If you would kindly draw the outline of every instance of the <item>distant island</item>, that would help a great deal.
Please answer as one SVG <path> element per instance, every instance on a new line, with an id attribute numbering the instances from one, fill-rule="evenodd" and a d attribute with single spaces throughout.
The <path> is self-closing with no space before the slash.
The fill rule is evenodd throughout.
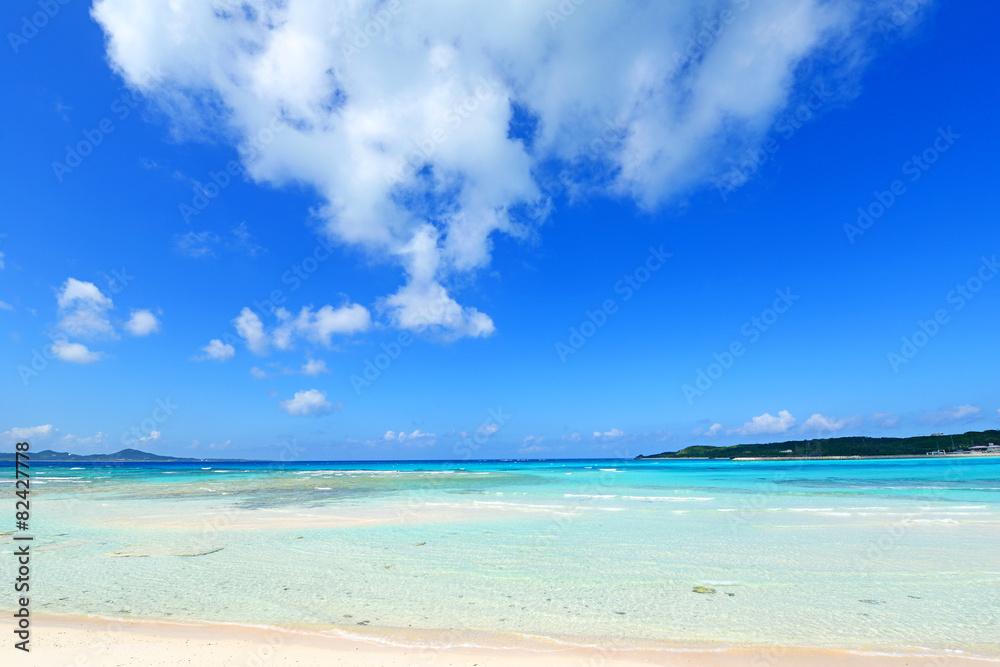
<path id="1" fill-rule="evenodd" d="M 153 454 L 134 449 L 124 449 L 118 452 L 109 454 L 100 454 L 80 455 L 50 450 L 44 450 L 36 452 L 30 452 L 30 461 L 73 462 L 135 462 L 139 461 L 160 462 L 196 462 L 204 459 L 170 457 Z M 0 456 L 0 461 L 13 461 L 15 457 L 14 453 L 2 452 Z"/>
<path id="2" fill-rule="evenodd" d="M 859 436 L 789 441 L 766 444 L 742 444 L 722 447 L 701 445 L 691 446 L 675 452 L 665 452 L 649 456 L 639 455 L 636 459 L 690 458 L 727 459 L 765 458 L 772 459 L 926 456 L 933 453 L 940 455 L 971 453 L 971 448 L 985 448 L 995 443 L 1000 446 L 1000 430 L 987 430 L 948 435 L 942 433 L 904 438 L 876 438 Z"/>

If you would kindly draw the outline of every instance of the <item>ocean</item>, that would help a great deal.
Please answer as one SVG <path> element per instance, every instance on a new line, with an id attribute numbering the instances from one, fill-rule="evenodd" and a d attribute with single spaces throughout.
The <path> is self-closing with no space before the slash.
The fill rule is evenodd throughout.
<path id="1" fill-rule="evenodd" d="M 190 620 L 288 627 L 395 643 L 511 645 L 521 642 L 646 648 L 815 647 L 912 654 L 996 656 L 1000 610 L 1000 458 L 917 459 L 789 462 L 673 460 L 563 460 L 545 461 L 48 464 L 31 464 L 32 612 L 124 618 Z M 13 579 L 13 557 L 0 558 L 3 580 Z"/>

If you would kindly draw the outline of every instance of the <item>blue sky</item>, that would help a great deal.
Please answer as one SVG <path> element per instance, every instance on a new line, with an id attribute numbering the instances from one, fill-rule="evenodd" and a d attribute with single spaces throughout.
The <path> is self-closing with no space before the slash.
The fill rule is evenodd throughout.
<path id="1" fill-rule="evenodd" d="M 125 446 L 184 456 L 347 459 L 631 456 L 687 446 L 862 434 L 894 436 L 998 427 L 998 271 L 997 89 L 985 73 L 1000 53 L 991 31 L 1000 10 L 986 3 L 874 3 L 861 14 L 849 2 L 677 3 L 678 7 L 622 10 L 582 4 L 569 14 L 556 3 L 484 19 L 430 2 L 418 13 L 407 3 L 359 4 L 351 16 L 298 3 L 195 9 L 196 3 L 57 3 L 4 4 L 3 207 L 0 217 L 0 369 L 0 438 L 81 453 L 115 451 Z"/>

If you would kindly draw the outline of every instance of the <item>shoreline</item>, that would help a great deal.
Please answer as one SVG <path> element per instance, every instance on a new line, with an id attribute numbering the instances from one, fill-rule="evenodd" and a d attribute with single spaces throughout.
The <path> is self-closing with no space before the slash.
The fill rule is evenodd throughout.
<path id="1" fill-rule="evenodd" d="M 608 646 L 577 646 L 530 636 L 514 643 L 513 637 L 467 631 L 407 632 L 415 644 L 402 644 L 390 629 L 347 633 L 334 630 L 154 619 L 131 619 L 68 615 L 34 614 L 32 629 L 32 664 L 55 667 L 70 664 L 142 664 L 151 666 L 189 663 L 255 666 L 317 664 L 398 667 L 413 665 L 518 667 L 577 667 L 583 663 L 625 667 L 639 665 L 703 665 L 707 667 L 744 667 L 748 664 L 785 665 L 899 667 L 938 663 L 944 658 L 951 667 L 984 667 L 1000 664 L 1000 656 L 962 656 L 960 651 L 947 650 L 919 653 L 819 648 L 723 645 L 708 647 L 677 647 L 653 644 L 624 648 L 609 639 Z M 471 643 L 491 638 L 496 645 Z"/>

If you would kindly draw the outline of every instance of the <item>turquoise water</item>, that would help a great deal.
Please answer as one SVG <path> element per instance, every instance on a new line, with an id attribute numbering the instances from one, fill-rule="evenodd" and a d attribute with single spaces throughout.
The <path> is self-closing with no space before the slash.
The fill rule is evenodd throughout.
<path id="1" fill-rule="evenodd" d="M 612 640 L 620 645 L 704 646 L 773 644 L 919 653 L 951 650 L 996 657 L 1000 603 L 1000 457 L 861 461 L 787 462 L 674 461 L 428 462 L 252 464 L 48 465 L 32 467 L 33 609 L 38 612 L 292 625 L 317 631 L 376 635 L 414 642 L 437 631 L 462 630 L 465 641 L 508 642 L 527 636 L 584 644 Z M 2 576 L 8 578 L 13 558 L 1 559 Z"/>

